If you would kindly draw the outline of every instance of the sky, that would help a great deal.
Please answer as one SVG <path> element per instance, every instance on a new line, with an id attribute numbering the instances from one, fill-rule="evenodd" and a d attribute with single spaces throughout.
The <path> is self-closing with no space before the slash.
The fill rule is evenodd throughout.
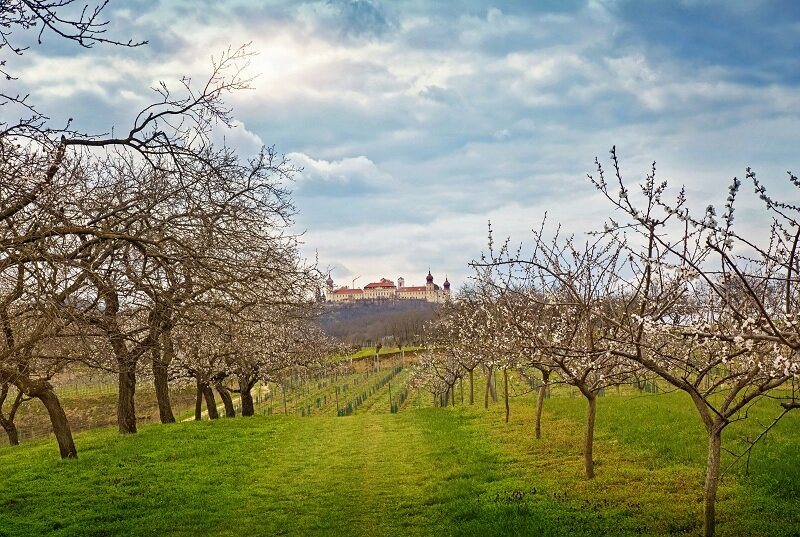
<path id="1" fill-rule="evenodd" d="M 524 243 L 547 212 L 548 221 L 578 234 L 597 228 L 612 213 L 588 181 L 596 157 L 608 166 L 608 150 L 616 146 L 626 181 L 637 183 L 656 161 L 658 177 L 686 187 L 692 206 L 723 205 L 731 180 L 751 166 L 775 194 L 798 197 L 787 187 L 786 170 L 800 171 L 800 3 L 795 1 L 597 0 L 454 2 L 353 0 L 293 1 L 112 0 L 106 10 L 109 37 L 148 41 L 148 45 L 132 49 L 98 45 L 88 51 L 46 35 L 22 57 L 8 60 L 22 88 L 55 122 L 72 116 L 76 128 L 106 133 L 130 124 L 137 111 L 153 100 L 151 88 L 162 80 L 173 87 L 184 74 L 200 81 L 210 72 L 211 60 L 228 47 L 251 43 L 253 88 L 226 97 L 237 126 L 225 134 L 225 142 L 250 155 L 262 145 L 274 146 L 301 169 L 291 186 L 298 211 L 294 230 L 303 233 L 303 253 L 343 286 L 403 276 L 408 285 L 422 285 L 429 267 L 439 285 L 446 275 L 457 289 L 472 275 L 468 264 L 486 250 L 488 222 L 498 238 Z M 741 218 L 757 220 L 761 212 L 748 187 Z"/>

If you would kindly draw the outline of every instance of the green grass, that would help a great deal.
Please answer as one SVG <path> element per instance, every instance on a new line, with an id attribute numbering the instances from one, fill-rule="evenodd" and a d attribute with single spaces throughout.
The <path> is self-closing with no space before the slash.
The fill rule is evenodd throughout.
<path id="1" fill-rule="evenodd" d="M 736 519 L 729 522 L 739 528 L 731 533 L 761 535 L 760 525 L 764 519 L 776 520 L 771 535 L 800 535 L 800 456 L 800 412 L 789 413 L 762 439 L 753 447 L 748 468 L 746 457 L 738 457 L 749 445 L 749 439 L 754 439 L 781 411 L 775 400 L 763 399 L 748 411 L 748 419 L 732 423 L 724 430 L 722 462 L 724 488 L 719 501 L 725 517 L 737 509 L 741 511 Z M 655 395 L 608 396 L 599 399 L 597 417 L 597 442 L 613 449 L 617 446 L 640 454 L 642 466 L 653 472 L 668 471 L 681 467 L 691 469 L 701 477 L 707 454 L 706 435 L 698 413 L 685 393 L 675 392 Z M 555 407 L 560 415 L 576 424 L 585 417 L 586 403 L 582 397 L 555 397 L 544 403 Z M 702 488 L 696 487 L 698 495 Z"/>
<path id="2" fill-rule="evenodd" d="M 600 438 L 623 443 L 640 452 L 655 466 L 681 464 L 700 466 L 705 464 L 707 452 L 704 429 L 698 413 L 687 394 L 679 391 L 654 395 L 629 395 L 621 397 L 611 395 L 598 399 L 598 418 L 597 427 Z M 746 458 L 737 458 L 749 445 L 749 440 L 754 439 L 782 410 L 774 400 L 762 399 L 748 410 L 748 419 L 734 422 L 723 431 L 723 447 L 729 451 L 723 452 L 722 467 L 726 475 L 734 476 L 739 480 L 770 489 L 774 494 L 800 498 L 800 468 L 797 463 L 800 448 L 800 412 L 788 413 L 753 449 L 747 476 Z M 586 404 L 584 397 L 562 397 L 551 398 L 560 415 L 577 422 L 584 420 Z"/>
<path id="3" fill-rule="evenodd" d="M 137 436 L 121 437 L 108 430 L 80 434 L 80 460 L 58 461 L 51 444 L 44 441 L 0 454 L 4 470 L 0 504 L 3 515 L 0 532 L 5 535 L 106 535 L 110 534 L 147 535 L 167 533 L 173 535 L 332 535 L 445 535 L 526 534 L 560 524 L 564 535 L 590 535 L 604 528 L 603 523 L 545 496 L 537 502 L 508 501 L 509 494 L 522 484 L 505 471 L 501 454 L 469 424 L 475 417 L 428 410 L 401 415 L 362 415 L 345 418 L 257 418 L 193 423 L 167 427 L 147 426 Z"/>
<path id="4" fill-rule="evenodd" d="M 352 417 L 254 417 L 143 427 L 138 435 L 121 436 L 109 428 L 77 434 L 79 460 L 60 461 L 53 441 L 40 441 L 0 450 L 0 535 L 488 535 L 697 535 L 700 529 L 704 447 L 698 421 L 687 401 L 677 395 L 608 396 L 599 401 L 596 446 L 597 478 L 588 482 L 582 476 L 580 444 L 584 406 L 582 398 L 556 395 L 545 402 L 544 439 L 532 439 L 533 400 L 530 394 L 513 398 L 511 423 L 503 424 L 502 405 L 417 410 L 416 395 L 400 414 L 383 413 L 366 405 Z M 749 477 L 738 470 L 727 477 L 719 493 L 719 534 L 723 536 L 800 535 L 797 489 L 784 486 L 798 483 L 798 416 L 789 416 L 754 453 Z M 389 397 L 385 387 L 374 396 L 377 402 Z M 524 389 L 515 378 L 514 389 Z"/>
<path id="5" fill-rule="evenodd" d="M 341 361 L 351 359 L 356 359 L 375 356 L 375 347 L 370 348 L 366 348 L 349 355 L 332 357 L 332 361 Z M 399 354 L 401 351 L 399 347 L 390 347 L 382 347 L 378 353 L 379 356 L 391 354 Z M 423 349 L 423 347 L 417 346 L 410 346 L 402 348 L 406 353 L 415 352 Z"/>

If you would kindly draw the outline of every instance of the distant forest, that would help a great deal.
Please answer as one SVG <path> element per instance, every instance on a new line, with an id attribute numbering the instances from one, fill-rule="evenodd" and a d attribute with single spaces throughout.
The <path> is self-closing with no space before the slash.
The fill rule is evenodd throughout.
<path id="1" fill-rule="evenodd" d="M 356 346 L 372 346 L 378 343 L 386 345 L 400 345 L 405 346 L 422 343 L 424 324 L 435 317 L 438 305 L 423 300 L 377 300 L 375 301 L 359 301 L 351 303 L 326 303 L 324 312 L 318 320 L 319 326 L 329 335 Z"/>

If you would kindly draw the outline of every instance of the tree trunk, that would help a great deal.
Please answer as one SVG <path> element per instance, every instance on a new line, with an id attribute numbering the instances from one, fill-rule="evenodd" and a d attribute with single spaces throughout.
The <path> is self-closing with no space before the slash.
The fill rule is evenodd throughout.
<path id="1" fill-rule="evenodd" d="M 219 418 L 219 412 L 218 412 L 214 394 L 213 391 L 208 383 L 205 383 L 202 390 L 203 395 L 205 399 L 208 414 L 210 419 L 214 420 Z"/>
<path id="2" fill-rule="evenodd" d="M 459 380 L 460 398 L 460 402 L 463 407 L 464 401 L 464 394 L 463 381 L 463 377 L 460 377 Z"/>
<path id="3" fill-rule="evenodd" d="M 9 445 L 14 446 L 19 445 L 19 438 L 18 431 L 13 421 L 5 420 L 5 419 L 0 421 L 0 425 L 2 426 L 8 437 Z"/>
<path id="4" fill-rule="evenodd" d="M 469 404 L 472 405 L 474 404 L 474 369 L 470 369 L 469 372 Z"/>
<path id="5" fill-rule="evenodd" d="M 202 421 L 202 414 L 203 392 L 203 387 L 201 382 L 198 378 L 196 388 L 195 420 L 196 421 Z"/>
<path id="6" fill-rule="evenodd" d="M 117 411 L 119 433 L 130 434 L 137 432 L 134 394 L 135 396 L 136 378 L 134 364 L 124 362 L 120 362 L 119 383 L 119 389 Z"/>
<path id="7" fill-rule="evenodd" d="M 254 382 L 252 382 L 246 377 L 240 375 L 239 379 L 241 403 L 241 416 L 254 416 L 254 403 L 251 391 Z"/>
<path id="8" fill-rule="evenodd" d="M 160 358 L 160 351 L 156 348 L 153 352 L 152 370 L 154 377 L 154 385 L 161 424 L 172 423 L 176 421 L 172 410 L 169 393 L 167 365 Z"/>
<path id="9" fill-rule="evenodd" d="M 220 382 L 215 383 L 215 387 L 220 396 L 224 406 L 225 412 L 225 417 L 235 417 L 235 409 L 232 398 L 228 389 Z"/>
<path id="10" fill-rule="evenodd" d="M 8 436 L 9 444 L 10 446 L 20 445 L 18 431 L 14 422 L 16 413 L 22 402 L 23 394 L 21 391 L 17 391 L 17 395 L 12 403 L 7 417 L 2 413 L 2 409 L 7 397 L 9 389 L 9 384 L 4 384 L 0 393 L 0 424 Z"/>
<path id="11" fill-rule="evenodd" d="M 55 437 L 57 441 L 62 459 L 73 458 L 77 458 L 77 452 L 67 418 L 58 398 L 51 388 L 47 388 L 33 395 L 40 400 L 47 410 L 49 415 Z"/>
<path id="12" fill-rule="evenodd" d="M 492 367 L 490 366 L 488 370 L 486 382 L 485 399 L 484 404 L 485 402 L 485 408 L 488 409 L 489 405 L 490 386 L 492 382 Z"/>
<path id="13" fill-rule="evenodd" d="M 592 392 L 587 398 L 588 403 L 586 427 L 584 443 L 584 465 L 586 478 L 590 479 L 594 477 L 593 444 L 593 440 L 596 411 L 596 396 Z"/>
<path id="14" fill-rule="evenodd" d="M 455 407 L 456 405 L 456 397 L 455 382 L 454 382 L 450 385 L 451 401 L 451 406 Z"/>
<path id="15" fill-rule="evenodd" d="M 715 506 L 716 496 L 720 478 L 721 434 L 723 430 L 716 425 L 709 435 L 708 446 L 707 471 L 704 490 L 704 533 L 705 537 L 712 537 L 715 533 Z"/>
<path id="16" fill-rule="evenodd" d="M 505 414 L 505 422 L 508 423 L 510 414 L 509 397 L 508 372 L 507 368 L 503 368 L 504 378 L 504 392 Z"/>
<path id="17" fill-rule="evenodd" d="M 495 403 L 498 401 L 497 393 L 496 378 L 496 374 L 492 374 L 489 380 L 490 380 L 489 384 L 490 388 L 490 395 L 492 399 L 492 402 Z"/>
<path id="18" fill-rule="evenodd" d="M 543 382 L 539 389 L 537 400 L 535 428 L 535 439 L 541 439 L 541 420 L 543 405 L 546 394 L 550 372 L 542 372 L 542 378 Z"/>
<path id="19" fill-rule="evenodd" d="M 14 423 L 10 423 L 10 427 L 7 428 L 6 431 L 8 438 L 9 444 L 12 446 L 18 445 L 20 444 L 18 431 Z"/>

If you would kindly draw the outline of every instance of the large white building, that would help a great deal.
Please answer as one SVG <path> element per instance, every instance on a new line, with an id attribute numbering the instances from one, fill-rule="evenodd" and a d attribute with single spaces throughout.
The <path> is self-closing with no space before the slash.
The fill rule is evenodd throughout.
<path id="1" fill-rule="evenodd" d="M 396 284 L 392 281 L 382 277 L 380 281 L 367 284 L 363 289 L 357 288 L 342 287 L 335 289 L 333 279 L 329 276 L 326 282 L 326 300 L 330 302 L 344 302 L 348 301 L 378 299 L 425 300 L 429 302 L 442 303 L 450 299 L 450 283 L 446 277 L 442 287 L 434 283 L 434 279 L 429 270 L 426 279 L 426 284 L 422 286 L 406 286 L 403 278 L 399 277 Z"/>

